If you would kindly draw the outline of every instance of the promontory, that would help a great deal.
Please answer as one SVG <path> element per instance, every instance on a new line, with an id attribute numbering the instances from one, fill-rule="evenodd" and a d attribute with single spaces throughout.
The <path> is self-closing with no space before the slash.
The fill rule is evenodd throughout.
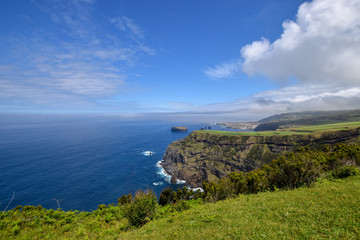
<path id="1" fill-rule="evenodd" d="M 309 146 L 313 148 L 317 148 L 326 145 L 330 145 L 341 142 L 347 143 L 352 142 L 360 142 L 360 122 L 346 122 L 341 123 L 311 126 L 305 126 L 289 129 L 282 129 L 273 131 L 257 132 L 231 132 L 207 130 L 195 131 L 184 138 L 173 142 L 169 145 L 163 157 L 162 166 L 168 174 L 172 176 L 172 180 L 185 180 L 187 185 L 194 187 L 200 187 L 203 180 L 216 181 L 234 171 L 241 171 L 248 172 L 279 157 L 289 151 L 293 151 L 303 146 Z"/>

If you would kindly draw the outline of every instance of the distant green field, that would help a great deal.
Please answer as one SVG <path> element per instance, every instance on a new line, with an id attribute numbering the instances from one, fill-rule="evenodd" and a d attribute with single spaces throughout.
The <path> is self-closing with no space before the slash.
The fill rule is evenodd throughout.
<path id="1" fill-rule="evenodd" d="M 207 130 L 201 130 L 198 132 L 201 132 L 213 134 L 218 134 L 230 136 L 261 136 L 284 135 L 303 135 L 313 133 L 318 133 L 328 131 L 335 131 L 351 129 L 360 127 L 360 122 L 345 122 L 343 123 L 327 124 L 323 125 L 303 126 L 299 126 L 288 128 L 282 129 L 275 131 L 269 131 L 247 132 L 231 132 L 227 131 Z"/>
<path id="2" fill-rule="evenodd" d="M 249 132 L 232 132 L 226 131 L 208 130 L 201 130 L 197 132 L 200 132 L 213 134 L 217 134 L 229 136 L 263 136 L 282 135 L 290 135 L 295 134 L 300 135 L 309 134 L 308 132 L 304 132 L 286 131 L 267 131 Z"/>
<path id="3" fill-rule="evenodd" d="M 304 126 L 299 126 L 294 128 L 288 129 L 286 130 L 295 131 L 300 131 L 317 132 L 328 131 L 345 130 L 349 129 L 356 128 L 360 127 L 360 122 L 345 122 L 343 123 L 328 124 L 322 125 Z"/>

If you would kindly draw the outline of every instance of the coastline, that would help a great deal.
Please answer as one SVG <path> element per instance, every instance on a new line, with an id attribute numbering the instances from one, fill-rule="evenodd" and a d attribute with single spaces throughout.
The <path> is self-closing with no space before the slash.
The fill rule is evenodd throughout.
<path id="1" fill-rule="evenodd" d="M 171 183 L 171 177 L 172 177 L 168 172 L 167 173 L 165 169 L 162 165 L 162 164 L 164 161 L 163 159 L 161 160 L 156 163 L 156 167 L 158 167 L 159 171 L 156 173 L 161 176 L 165 179 L 166 182 Z M 185 180 L 177 179 L 176 180 L 176 184 L 186 184 L 186 181 Z"/>

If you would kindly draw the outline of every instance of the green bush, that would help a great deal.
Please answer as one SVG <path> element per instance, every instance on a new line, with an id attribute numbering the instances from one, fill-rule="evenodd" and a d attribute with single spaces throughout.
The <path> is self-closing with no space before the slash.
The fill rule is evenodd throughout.
<path id="1" fill-rule="evenodd" d="M 16 225 L 12 228 L 12 231 L 14 235 L 18 235 L 19 234 L 21 229 L 20 226 Z"/>
<path id="2" fill-rule="evenodd" d="M 165 189 L 164 189 L 161 193 L 159 197 L 159 205 L 164 206 L 172 202 L 173 198 L 174 197 L 172 193 L 174 192 L 176 194 L 171 188 L 167 188 Z"/>
<path id="3" fill-rule="evenodd" d="M 174 207 L 175 211 L 179 212 L 183 212 L 182 211 L 190 209 L 190 205 L 189 201 L 181 200 L 175 204 L 174 203 Z"/>
<path id="4" fill-rule="evenodd" d="M 309 186 L 317 180 L 322 175 L 329 175 L 335 178 L 342 178 L 359 174 L 360 170 L 355 167 L 360 165 L 360 146 L 357 144 L 350 144 L 338 143 L 340 144 L 322 146 L 322 149 L 315 149 L 311 150 L 308 146 L 299 148 L 294 152 L 290 152 L 280 158 L 273 160 L 270 164 L 266 164 L 259 168 L 244 174 L 243 172 L 232 172 L 226 178 L 220 179 L 218 183 L 212 182 L 204 181 L 202 185 L 204 192 L 202 196 L 205 202 L 214 202 L 221 200 L 240 194 L 256 193 L 269 190 L 284 189 L 291 189 L 303 186 Z"/>
<path id="5" fill-rule="evenodd" d="M 203 197 L 205 202 L 216 202 L 218 199 L 218 194 L 219 184 L 211 181 L 203 181 L 202 183 L 202 187 L 204 191 Z"/>
<path id="6" fill-rule="evenodd" d="M 120 198 L 116 201 L 118 201 L 118 205 L 125 205 L 131 203 L 132 199 L 132 195 L 129 193 L 128 195 L 124 195 Z"/>
<path id="7" fill-rule="evenodd" d="M 131 204 L 126 205 L 125 211 L 124 213 L 129 222 L 131 226 L 139 227 L 143 225 L 149 221 L 155 216 L 156 212 L 157 200 L 155 194 L 151 191 L 149 190 L 145 192 L 141 190 L 136 193 L 134 200 Z"/>
<path id="8" fill-rule="evenodd" d="M 360 170 L 357 167 L 353 166 L 344 166 L 338 169 L 334 170 L 331 172 L 333 177 L 336 178 L 344 178 L 352 176 L 358 175 L 360 174 Z"/>
<path id="9" fill-rule="evenodd" d="M 235 190 L 234 185 L 229 178 L 224 178 L 219 180 L 218 189 L 218 194 L 217 196 L 218 200 L 224 200 L 228 198 L 231 198 L 235 196 Z"/>
<path id="10" fill-rule="evenodd" d="M 246 187 L 244 173 L 242 172 L 231 172 L 228 176 L 228 177 L 232 183 L 234 188 L 234 194 L 237 195 L 245 192 L 246 191 Z"/>
<path id="11" fill-rule="evenodd" d="M 108 207 L 104 204 L 101 204 L 98 206 L 98 210 L 103 210 L 104 209 Z"/>

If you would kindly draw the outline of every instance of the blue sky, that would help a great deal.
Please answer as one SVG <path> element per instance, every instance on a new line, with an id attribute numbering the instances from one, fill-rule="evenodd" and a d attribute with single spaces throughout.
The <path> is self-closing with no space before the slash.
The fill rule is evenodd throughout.
<path id="1" fill-rule="evenodd" d="M 359 81 L 360 47 L 359 32 L 360 0 L 317 0 L 306 2 L 302 0 L 229 0 L 225 1 L 203 0 L 170 1 L 166 0 L 58 0 L 54 1 L 34 0 L 2 0 L 0 4 L 0 112 L 55 113 L 107 113 L 134 116 L 171 116 L 175 118 L 198 118 L 209 120 L 256 120 L 271 114 L 290 111 L 351 109 L 358 108 L 360 96 Z"/>

